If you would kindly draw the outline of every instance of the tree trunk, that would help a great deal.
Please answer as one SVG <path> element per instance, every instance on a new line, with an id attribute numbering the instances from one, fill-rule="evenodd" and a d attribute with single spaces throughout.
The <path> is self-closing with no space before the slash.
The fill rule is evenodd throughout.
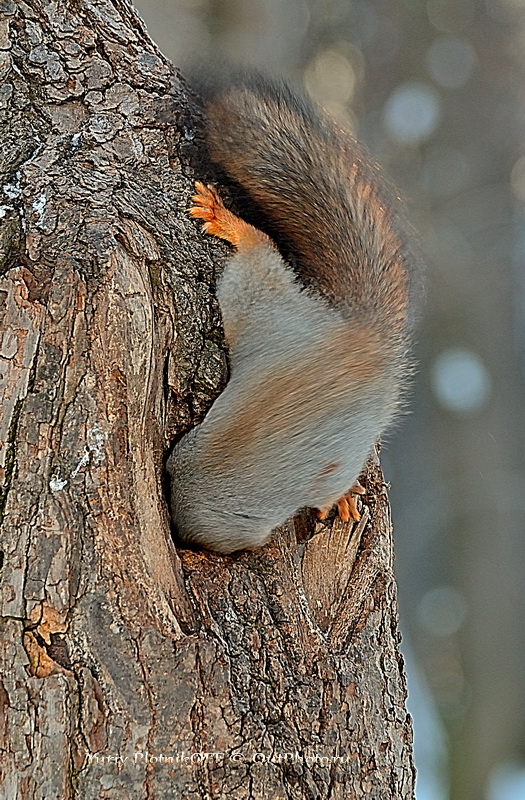
<path id="1" fill-rule="evenodd" d="M 199 120 L 179 76 L 149 40 L 143 26 L 126 0 L 63 2 L 1 0 L 0 31 L 1 110 L 3 123 L 0 261 L 0 460 L 3 567 L 0 741 L 5 798 L 245 797 L 260 798 L 412 798 L 411 724 L 405 709 L 405 682 L 399 649 L 389 507 L 378 463 L 370 464 L 362 523 L 327 527 L 306 514 L 285 525 L 262 551 L 225 556 L 176 548 L 171 538 L 162 467 L 174 437 L 199 420 L 225 382 L 226 360 L 213 288 L 213 263 L 224 247 L 205 240 L 187 213 Z"/>

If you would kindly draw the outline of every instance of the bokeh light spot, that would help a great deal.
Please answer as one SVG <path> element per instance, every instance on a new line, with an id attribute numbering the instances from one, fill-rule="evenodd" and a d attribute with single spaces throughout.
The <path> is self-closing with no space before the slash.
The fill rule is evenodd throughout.
<path id="1" fill-rule="evenodd" d="M 434 391 L 440 403 L 449 410 L 459 413 L 467 413 L 475 411 L 482 407 L 488 399 L 491 389 L 491 383 L 489 375 L 481 358 L 473 352 L 459 348 L 452 348 L 440 354 L 433 366 L 432 382 Z"/>
<path id="2" fill-rule="evenodd" d="M 436 82 L 446 88 L 457 88 L 463 85 L 470 77 L 477 62 L 477 57 L 474 49 L 468 40 L 464 37 L 451 35 L 437 38 L 430 47 L 427 53 L 426 60 L 430 73 Z"/>
<path id="3" fill-rule="evenodd" d="M 419 620 L 423 627 L 435 636 L 449 636 L 458 632 L 464 623 L 467 612 L 467 604 L 462 594 L 450 585 L 429 590 L 422 598 L 417 609 Z"/>
<path id="4" fill-rule="evenodd" d="M 413 81 L 402 84 L 395 89 L 387 100 L 384 111 L 385 124 L 389 133 L 400 142 L 411 144 L 417 143 L 429 138 L 438 125 L 440 118 L 440 100 L 436 91 L 429 85 L 422 82 Z"/>

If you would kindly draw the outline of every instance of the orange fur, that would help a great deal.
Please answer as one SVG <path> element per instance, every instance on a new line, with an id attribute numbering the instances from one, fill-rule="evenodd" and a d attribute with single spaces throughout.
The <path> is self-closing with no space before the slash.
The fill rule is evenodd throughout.
<path id="1" fill-rule="evenodd" d="M 199 181 L 195 182 L 196 193 L 192 198 L 194 205 L 190 208 L 189 215 L 194 218 L 200 218 L 205 221 L 203 227 L 205 232 L 227 241 L 239 250 L 245 250 L 261 244 L 271 244 L 269 237 L 251 225 L 247 223 L 235 215 L 225 207 L 215 188 L 210 185 L 205 185 Z"/>

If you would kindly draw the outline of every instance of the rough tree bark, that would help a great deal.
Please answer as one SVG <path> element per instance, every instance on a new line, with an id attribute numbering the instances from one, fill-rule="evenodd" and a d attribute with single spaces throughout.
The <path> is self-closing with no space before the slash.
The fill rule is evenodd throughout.
<path id="1" fill-rule="evenodd" d="M 370 465 L 363 521 L 353 529 L 336 522 L 308 540 L 316 525 L 311 514 L 290 522 L 262 551 L 225 557 L 175 548 L 171 539 L 162 467 L 173 437 L 200 419 L 226 379 L 226 361 L 213 285 L 213 261 L 222 253 L 220 244 L 207 242 L 185 213 L 191 191 L 193 142 L 199 121 L 177 72 L 158 52 L 126 0 L 0 1 L 0 50 L 2 145 L 0 312 L 2 604 L 2 668 L 0 676 L 0 743 L 3 796 L 13 798 L 265 797 L 286 798 L 412 798 L 411 725 L 405 709 L 405 682 L 399 650 L 388 501 L 378 464 Z"/>

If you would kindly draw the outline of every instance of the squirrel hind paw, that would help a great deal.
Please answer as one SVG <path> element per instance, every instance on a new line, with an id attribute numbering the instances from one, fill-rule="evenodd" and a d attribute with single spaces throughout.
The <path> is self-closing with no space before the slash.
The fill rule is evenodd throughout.
<path id="1" fill-rule="evenodd" d="M 211 185 L 206 185 L 199 181 L 195 181 L 196 194 L 192 196 L 193 205 L 190 207 L 189 214 L 192 218 L 199 218 L 204 220 L 203 228 L 205 232 L 223 239 L 238 247 L 239 240 L 238 223 L 243 222 L 226 209 L 216 189 Z"/>
<path id="2" fill-rule="evenodd" d="M 196 180 L 195 185 L 196 193 L 191 199 L 193 204 L 189 210 L 189 215 L 194 218 L 202 218 L 208 223 L 214 223 L 221 215 L 222 210 L 226 211 L 220 198 L 214 187 L 210 185 L 206 186 L 202 183 Z"/>
<path id="3" fill-rule="evenodd" d="M 203 230 L 208 234 L 214 235 L 229 242 L 238 249 L 244 249 L 263 244 L 267 245 L 271 243 L 266 235 L 235 215 L 225 207 L 216 189 L 211 185 L 206 185 L 199 181 L 195 181 L 196 194 L 192 196 L 193 205 L 190 207 L 189 214 L 192 218 L 199 218 L 204 220 Z"/>
<path id="4" fill-rule="evenodd" d="M 360 521 L 361 517 L 360 513 L 357 507 L 357 502 L 356 495 L 362 495 L 366 494 L 366 489 L 357 480 L 353 485 L 337 502 L 338 515 L 343 522 L 348 522 L 351 520 L 355 522 Z M 317 517 L 321 520 L 325 520 L 333 507 L 329 506 L 317 511 Z"/>

